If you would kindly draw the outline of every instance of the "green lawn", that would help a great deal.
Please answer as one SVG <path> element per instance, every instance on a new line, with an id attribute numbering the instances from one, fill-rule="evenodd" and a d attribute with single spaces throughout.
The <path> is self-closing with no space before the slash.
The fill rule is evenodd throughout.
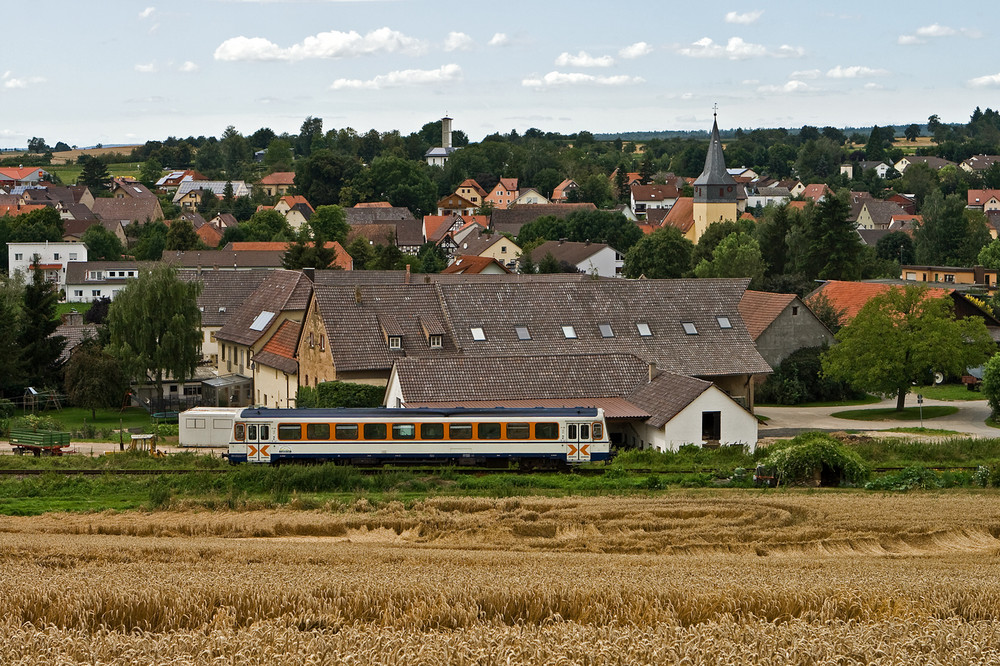
<path id="1" fill-rule="evenodd" d="M 871 421 L 890 421 L 894 420 L 917 421 L 921 419 L 921 410 L 917 407 L 908 407 L 901 411 L 891 408 L 848 410 L 833 413 L 830 415 L 842 419 Z M 950 415 L 958 412 L 958 407 L 942 405 L 922 407 L 922 418 L 926 420 Z"/>
<path id="2" fill-rule="evenodd" d="M 860 405 L 877 403 L 882 400 L 879 396 L 869 395 L 864 398 L 856 400 L 834 401 L 825 401 L 809 402 L 792 405 L 782 405 L 778 404 L 757 402 L 754 406 L 759 407 L 824 407 Z"/>
<path id="3" fill-rule="evenodd" d="M 120 421 L 125 428 L 144 428 L 152 422 L 150 416 L 145 410 L 134 407 L 128 407 L 123 413 L 116 410 L 96 410 L 96 419 L 92 417 L 90 410 L 76 407 L 67 407 L 60 410 L 51 410 L 40 412 L 40 415 L 49 416 L 59 422 L 69 431 L 78 430 L 83 427 L 85 423 L 100 428 L 118 428 Z"/>
<path id="4" fill-rule="evenodd" d="M 82 314 L 86 313 L 91 307 L 92 303 L 88 302 L 81 302 L 79 303 L 57 303 L 55 310 L 55 318 L 60 319 L 61 315 L 68 313 L 74 310 Z"/>
<path id="5" fill-rule="evenodd" d="M 939 385 L 914 387 L 911 392 L 913 395 L 921 394 L 930 399 L 955 401 L 984 400 L 985 398 L 980 391 L 969 391 L 964 384 L 943 384 Z"/>
<path id="6" fill-rule="evenodd" d="M 83 169 L 82 165 L 72 164 L 70 165 L 61 165 L 45 167 L 46 171 L 58 175 L 63 184 L 68 185 L 75 184 L 81 174 Z M 138 178 L 140 174 L 141 163 L 137 162 L 129 162 L 127 163 L 115 163 L 107 165 L 108 171 L 112 176 L 121 177 L 129 177 Z"/>

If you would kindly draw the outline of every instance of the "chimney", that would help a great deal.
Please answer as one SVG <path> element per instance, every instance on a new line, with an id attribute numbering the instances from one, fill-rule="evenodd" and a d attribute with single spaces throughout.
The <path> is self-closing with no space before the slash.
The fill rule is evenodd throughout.
<path id="1" fill-rule="evenodd" d="M 656 363 L 652 361 L 648 363 L 648 383 L 651 383 L 658 373 L 657 372 L 657 368 Z"/>
<path id="2" fill-rule="evenodd" d="M 452 148 L 452 119 L 446 116 L 447 117 L 442 118 L 442 147 L 447 148 Z"/>
<path id="3" fill-rule="evenodd" d="M 315 267 L 303 267 L 302 271 L 305 277 L 311 282 L 315 282 Z"/>
<path id="4" fill-rule="evenodd" d="M 354 295 L 356 305 L 360 305 L 362 302 L 362 295 L 360 287 L 356 285 Z"/>
<path id="5" fill-rule="evenodd" d="M 411 266 L 410 264 L 406 264 L 404 280 L 404 284 L 410 284 L 411 274 Z"/>

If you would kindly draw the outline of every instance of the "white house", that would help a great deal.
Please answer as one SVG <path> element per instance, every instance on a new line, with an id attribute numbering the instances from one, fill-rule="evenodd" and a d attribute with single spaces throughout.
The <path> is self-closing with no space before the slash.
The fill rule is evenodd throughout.
<path id="1" fill-rule="evenodd" d="M 531 251 L 531 259 L 537 266 L 549 253 L 560 263 L 565 262 L 576 267 L 581 272 L 591 275 L 606 277 L 619 277 L 623 271 L 624 256 L 613 248 L 605 244 L 564 241 L 548 241 Z"/>
<path id="2" fill-rule="evenodd" d="M 8 253 L 8 272 L 12 276 L 17 270 L 29 276 L 34 267 L 33 257 L 38 256 L 38 266 L 44 271 L 46 280 L 55 284 L 61 289 L 65 289 L 67 264 L 70 262 L 87 261 L 87 248 L 83 243 L 73 242 L 45 242 L 39 243 L 7 243 Z"/>
<path id="3" fill-rule="evenodd" d="M 68 263 L 66 271 L 66 302 L 88 303 L 101 298 L 113 299 L 124 286 L 127 280 L 138 278 L 140 269 L 138 262 L 88 261 Z"/>

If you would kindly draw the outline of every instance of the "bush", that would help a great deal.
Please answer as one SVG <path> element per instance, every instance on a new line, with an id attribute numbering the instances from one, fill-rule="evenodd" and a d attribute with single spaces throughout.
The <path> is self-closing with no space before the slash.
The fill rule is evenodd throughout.
<path id="1" fill-rule="evenodd" d="M 47 415 L 28 414 L 24 416 L 13 418 L 10 423 L 10 430 L 28 430 L 37 431 L 41 430 L 56 431 L 63 431 L 65 428 L 62 423 Z"/>
<path id="2" fill-rule="evenodd" d="M 775 468 L 780 482 L 785 484 L 806 482 L 812 480 L 818 471 L 834 474 L 841 480 L 856 484 L 863 482 L 869 475 L 869 470 L 858 454 L 827 434 L 816 432 L 808 432 L 786 442 L 772 445 L 761 465 Z"/>
<path id="3" fill-rule="evenodd" d="M 757 402 L 790 405 L 808 402 L 852 400 L 863 398 L 865 394 L 854 389 L 847 383 L 833 380 L 823 376 L 821 370 L 821 356 L 827 350 L 826 345 L 800 349 L 784 359 L 769 377 L 756 391 Z"/>
<path id="4" fill-rule="evenodd" d="M 1000 354 L 996 354 L 987 361 L 983 369 L 983 374 L 981 387 L 981 391 L 983 395 L 987 400 L 991 408 L 993 418 L 1000 416 Z"/>
<path id="5" fill-rule="evenodd" d="M 315 390 L 316 396 L 316 407 L 325 408 L 335 408 L 339 407 L 354 408 L 379 407 L 382 403 L 385 392 L 384 387 L 346 382 L 333 381 L 320 383 Z"/>

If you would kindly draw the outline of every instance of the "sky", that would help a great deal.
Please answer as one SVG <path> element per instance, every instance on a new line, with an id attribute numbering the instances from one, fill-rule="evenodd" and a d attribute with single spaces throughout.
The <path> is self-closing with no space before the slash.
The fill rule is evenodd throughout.
<path id="1" fill-rule="evenodd" d="M 32 136 L 82 146 L 140 143 L 172 136 L 219 136 L 230 124 L 247 136 L 262 127 L 295 134 L 307 116 L 323 118 L 323 128 L 411 132 L 446 115 L 475 142 L 492 133 L 532 128 L 563 133 L 710 129 L 716 103 L 720 128 L 856 126 L 923 123 L 934 113 L 944 122 L 966 122 L 976 106 L 1000 108 L 1000 60 L 991 54 L 1000 23 L 1000 4 L 990 0 L 867 2 L 670 3 L 636 0 L 626 3 L 560 0 L 450 3 L 428 0 L 203 0 L 167 3 L 156 0 L 48 0 L 41 4 L 5 3 L 2 14 L 5 28 L 0 58 L 0 148 L 24 147 Z"/>

